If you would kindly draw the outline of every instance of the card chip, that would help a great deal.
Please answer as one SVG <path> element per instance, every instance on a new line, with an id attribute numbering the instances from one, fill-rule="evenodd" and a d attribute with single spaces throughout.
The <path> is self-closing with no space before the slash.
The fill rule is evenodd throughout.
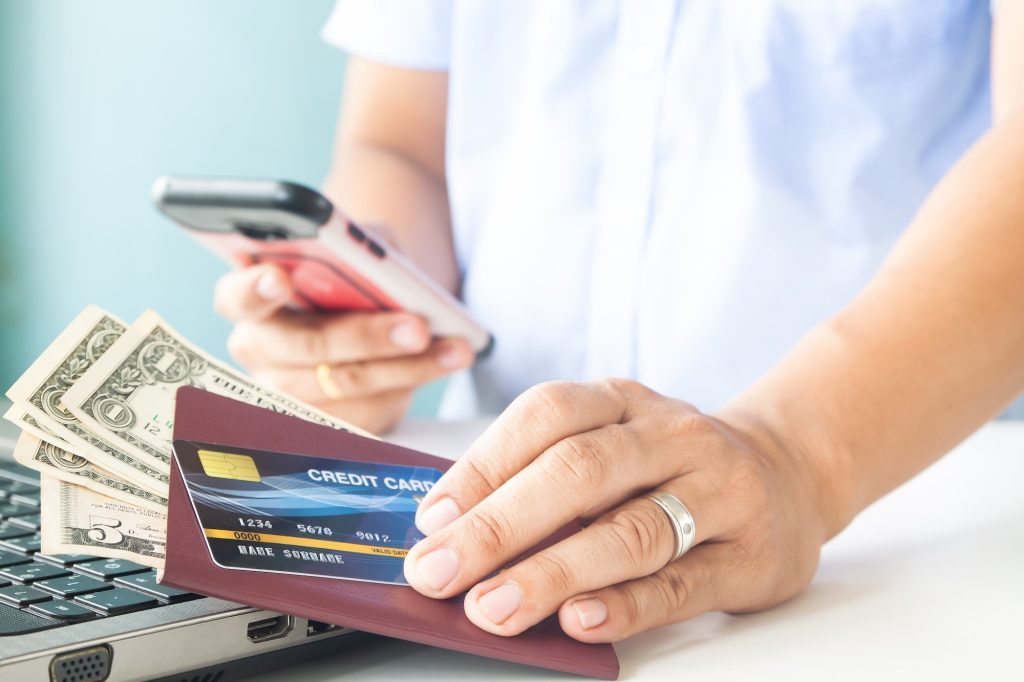
<path id="1" fill-rule="evenodd" d="M 199 450 L 198 455 L 203 467 L 204 473 L 211 477 L 223 478 L 251 482 L 260 482 L 261 479 L 253 459 L 249 455 L 230 454 L 206 450 Z"/>

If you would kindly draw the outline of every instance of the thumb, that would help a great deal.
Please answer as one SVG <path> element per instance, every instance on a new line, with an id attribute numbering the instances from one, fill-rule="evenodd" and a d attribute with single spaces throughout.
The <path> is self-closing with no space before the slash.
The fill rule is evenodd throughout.
<path id="1" fill-rule="evenodd" d="M 214 308 L 218 314 L 234 322 L 249 319 L 260 319 L 270 316 L 288 303 L 292 297 L 293 289 L 289 276 L 284 270 L 274 264 L 259 264 L 226 273 L 217 283 L 214 295 Z"/>

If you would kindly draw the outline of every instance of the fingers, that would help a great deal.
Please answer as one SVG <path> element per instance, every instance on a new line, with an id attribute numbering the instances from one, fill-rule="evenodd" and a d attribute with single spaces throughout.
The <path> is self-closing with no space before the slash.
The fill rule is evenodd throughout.
<path id="1" fill-rule="evenodd" d="M 505 570 L 471 589 L 465 599 L 466 615 L 479 627 L 498 635 L 514 635 L 539 622 L 558 609 L 560 605 L 580 594 L 650 575 L 662 569 L 670 560 L 676 550 L 676 539 L 672 524 L 664 511 L 650 499 L 643 497 L 630 501 L 603 516 L 583 530 Z M 716 536 L 728 515 L 716 497 L 705 492 L 712 489 L 699 473 L 673 480 L 668 488 L 701 516 L 696 542 Z"/>
<path id="2" fill-rule="evenodd" d="M 561 419 L 545 416 L 545 430 L 528 431 L 529 423 L 521 418 L 510 427 L 509 439 L 519 426 L 528 432 L 513 447 L 502 450 L 499 440 L 488 453 L 477 449 L 480 441 L 467 456 L 470 467 L 461 461 L 430 491 L 417 518 L 417 525 L 429 536 L 412 548 L 405 561 L 405 575 L 411 586 L 429 597 L 446 598 L 455 595 L 535 545 L 573 519 L 593 516 L 664 481 L 676 478 L 688 460 L 678 447 L 668 447 L 658 431 L 651 438 L 636 431 L 631 424 L 613 424 L 563 438 L 535 456 L 535 444 L 547 442 L 549 434 L 571 433 L 593 413 L 606 420 L 622 411 L 620 405 L 599 383 L 571 386 L 568 394 L 577 400 Z M 701 449 L 712 434 L 694 428 L 689 444 Z M 532 402 L 522 401 L 520 411 Z M 433 495 L 441 487 L 442 495 Z"/>
<path id="3" fill-rule="evenodd" d="M 260 264 L 229 273 L 218 284 L 214 304 L 220 313 L 236 323 L 227 343 L 232 356 L 261 383 L 289 393 L 375 433 L 392 427 L 408 407 L 413 388 L 473 364 L 475 357 L 469 345 L 462 339 L 433 339 L 425 320 L 408 312 L 353 312 L 337 314 L 312 314 L 281 310 L 292 298 L 293 290 L 286 272 L 272 265 Z"/>
<path id="4" fill-rule="evenodd" d="M 216 284 L 214 298 L 214 307 L 217 313 L 231 321 L 239 321 L 245 319 L 262 319 L 268 317 L 288 303 L 293 292 L 289 276 L 280 268 L 271 264 L 262 264 L 232 271 L 222 276 Z"/>
<path id="5" fill-rule="evenodd" d="M 719 609 L 719 595 L 725 588 L 722 581 L 733 575 L 734 568 L 729 566 L 730 545 L 717 543 L 706 543 L 693 549 L 683 557 L 651 575 L 577 596 L 565 602 L 558 611 L 559 622 L 566 634 L 580 641 L 591 643 L 618 641 L 645 630 L 690 619 L 705 612 Z"/>
<path id="6" fill-rule="evenodd" d="M 566 438 L 619 422 L 625 409 L 621 397 L 602 382 L 573 383 L 569 382 L 549 382 L 535 387 L 520 395 L 491 425 L 439 481 L 425 497 L 417 512 L 416 525 L 426 534 L 435 533 L 488 496 L 549 448 Z"/>
<path id="7" fill-rule="evenodd" d="M 412 586 L 427 596 L 444 598 L 465 590 L 483 577 L 534 546 L 573 519 L 591 515 L 595 505 L 612 506 L 671 477 L 672 462 L 651 450 L 644 459 L 644 466 L 638 466 L 638 454 L 648 449 L 629 427 L 615 424 L 559 441 L 524 469 L 457 520 L 421 541 L 411 550 L 406 561 L 406 576 Z M 437 572 L 427 555 L 436 551 L 453 559 L 446 567 L 449 573 Z M 667 525 L 662 517 L 658 526 Z"/>
<path id="8" fill-rule="evenodd" d="M 392 358 L 348 363 L 332 366 L 324 381 L 329 381 L 336 395 L 326 395 L 314 369 L 310 367 L 292 367 L 270 366 L 253 370 L 253 376 L 257 381 L 313 403 L 362 398 L 399 389 L 411 389 L 439 378 L 457 369 L 470 365 L 473 360 L 473 351 L 463 339 L 440 339 L 433 342 L 422 354 Z"/>
<path id="9" fill-rule="evenodd" d="M 421 318 L 411 313 L 352 312 L 335 315 L 283 315 L 268 319 L 246 319 L 237 323 L 228 340 L 229 351 L 242 364 L 250 369 L 269 366 L 311 367 L 324 362 L 330 365 L 423 353 L 431 343 L 431 336 L 426 324 Z"/>

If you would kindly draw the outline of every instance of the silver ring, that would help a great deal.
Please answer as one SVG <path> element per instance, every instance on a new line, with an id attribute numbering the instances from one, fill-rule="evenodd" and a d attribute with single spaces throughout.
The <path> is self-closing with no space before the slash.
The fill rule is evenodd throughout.
<path id="1" fill-rule="evenodd" d="M 669 561 L 670 564 L 683 556 L 693 545 L 695 538 L 695 522 L 689 510 L 675 495 L 667 492 L 661 492 L 646 496 L 661 508 L 669 518 L 675 537 L 675 553 Z"/>

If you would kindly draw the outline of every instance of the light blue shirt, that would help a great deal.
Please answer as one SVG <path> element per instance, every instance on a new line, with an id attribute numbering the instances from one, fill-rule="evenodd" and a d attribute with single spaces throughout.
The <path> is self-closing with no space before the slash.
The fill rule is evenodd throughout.
<path id="1" fill-rule="evenodd" d="M 835 313 L 868 282 L 933 185 L 990 124 L 989 87 L 990 10 L 985 0 L 342 0 L 324 30 L 325 39 L 359 56 L 404 67 L 449 70 L 447 173 L 458 260 L 464 274 L 463 299 L 497 338 L 495 354 L 472 370 L 472 381 L 454 381 L 443 410 L 448 417 L 499 410 L 520 392 L 541 380 L 627 376 L 709 411 L 718 407 L 775 364 L 811 328 Z"/>

